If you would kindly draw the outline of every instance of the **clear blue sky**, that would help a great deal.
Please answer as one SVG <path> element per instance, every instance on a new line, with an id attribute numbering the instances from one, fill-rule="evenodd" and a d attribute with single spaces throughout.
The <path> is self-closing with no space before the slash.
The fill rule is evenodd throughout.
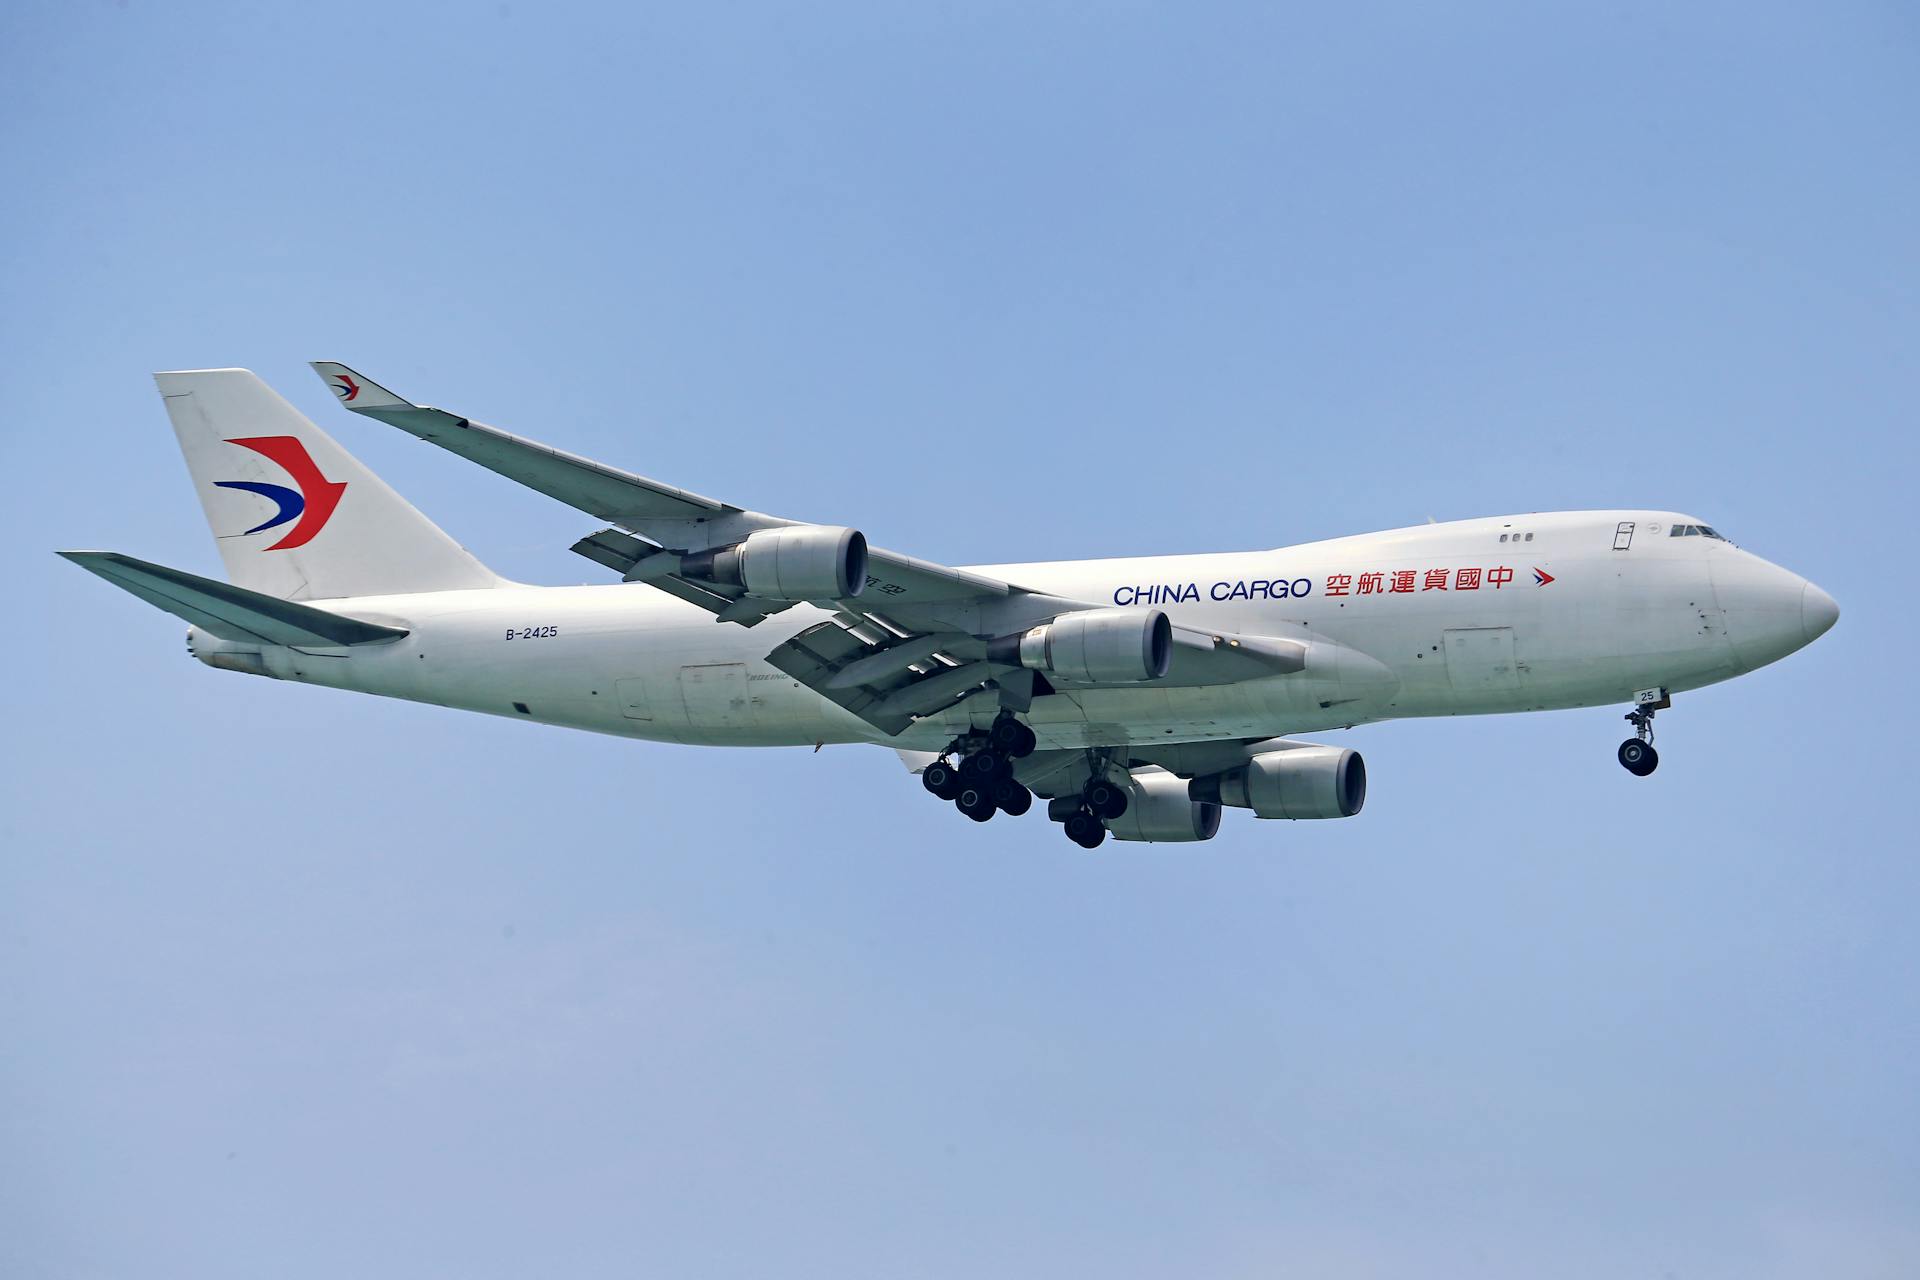
<path id="1" fill-rule="evenodd" d="M 1913 527 L 1920 25 L 1907 5 L 1085 6 L 212 5 L 18 1 L 0 9 L 0 288 L 9 698 L 0 754 L 0 1274 L 49 1277 L 1048 1276 L 1909 1277 L 1920 1273 L 1920 878 L 1913 842 Z M 567 548 L 587 518 L 337 409 L 302 361 L 344 359 L 418 398 L 753 507 L 859 526 L 886 544 L 952 562 L 1259 547 L 1446 517 L 1637 503 L 1691 511 L 1831 590 L 1846 612 L 1833 634 L 1777 667 L 1682 699 L 1661 721 L 1662 770 L 1640 782 L 1613 763 L 1622 709 L 1362 728 L 1371 800 L 1352 823 L 1228 823 L 1212 845 L 1075 849 L 1037 817 L 976 827 L 937 805 L 881 750 L 726 753 L 612 740 L 210 672 L 184 655 L 180 626 L 51 555 L 94 545 L 217 574 L 216 557 L 147 373 L 210 364 L 254 367 L 497 569 L 534 582 L 597 579 Z"/>

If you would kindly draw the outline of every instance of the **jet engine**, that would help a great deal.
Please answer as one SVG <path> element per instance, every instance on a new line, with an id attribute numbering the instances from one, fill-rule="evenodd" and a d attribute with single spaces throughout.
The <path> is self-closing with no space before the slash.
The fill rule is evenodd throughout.
<path id="1" fill-rule="evenodd" d="M 867 541 L 858 530 L 838 527 L 799 525 L 754 531 L 741 543 L 683 557 L 681 573 L 743 588 L 749 595 L 768 600 L 800 601 L 859 597 L 865 585 L 868 559 Z"/>
<path id="2" fill-rule="evenodd" d="M 990 643 L 988 660 L 1019 666 L 1083 683 L 1134 683 L 1165 677 L 1171 660 L 1172 632 L 1168 616 L 1160 609 L 1123 607 L 1085 610 L 1066 614 L 1018 635 L 1003 637 Z"/>
<path id="3" fill-rule="evenodd" d="M 1221 820 L 1221 807 L 1218 803 L 1191 799 L 1185 781 L 1169 773 L 1147 772 L 1133 775 L 1133 797 L 1120 817 L 1106 819 L 1106 826 L 1115 839 L 1125 841 L 1162 842 L 1191 842 L 1211 839 L 1217 833 Z"/>
<path id="4" fill-rule="evenodd" d="M 1351 817 L 1359 813 L 1365 801 L 1366 773 L 1362 756 L 1351 749 L 1323 746 L 1304 746 L 1256 755 L 1243 766 L 1192 780 L 1189 790 L 1192 799 L 1252 810 L 1258 818 L 1314 819 Z"/>

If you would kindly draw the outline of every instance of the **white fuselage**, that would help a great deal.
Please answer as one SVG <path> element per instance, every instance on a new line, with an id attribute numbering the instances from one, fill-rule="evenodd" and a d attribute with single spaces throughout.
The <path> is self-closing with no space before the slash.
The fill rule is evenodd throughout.
<path id="1" fill-rule="evenodd" d="M 1155 605 L 1185 628 L 1306 640 L 1306 669 L 1228 685 L 1075 690 L 1037 699 L 1028 718 L 1043 747 L 1274 737 L 1401 717 L 1498 713 L 1627 702 L 1640 689 L 1686 690 L 1734 677 L 1799 649 L 1832 623 L 1832 601 L 1798 576 L 1712 536 L 1669 537 L 1670 527 L 1698 523 L 1674 512 L 1614 511 L 1513 516 L 1434 524 L 1256 552 L 984 566 L 981 571 L 1034 591 L 1102 604 Z M 829 615 L 803 605 L 744 629 L 641 584 L 567 587 L 514 587 L 313 602 L 338 612 L 404 627 L 409 635 L 393 644 L 319 650 L 250 645 L 192 632 L 194 654 L 220 667 L 629 737 L 714 745 L 779 745 L 864 741 L 937 751 L 970 725 L 991 721 L 995 707 L 971 698 L 890 738 L 766 664 L 765 655 L 788 637 Z"/>

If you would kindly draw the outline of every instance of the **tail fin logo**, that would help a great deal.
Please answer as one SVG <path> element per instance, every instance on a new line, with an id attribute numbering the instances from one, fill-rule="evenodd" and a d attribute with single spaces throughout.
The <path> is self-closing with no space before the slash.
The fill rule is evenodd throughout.
<path id="1" fill-rule="evenodd" d="M 279 465 L 294 482 L 294 487 L 251 481 L 215 482 L 216 486 L 255 493 L 274 501 L 279 507 L 273 517 L 245 531 L 244 537 L 297 521 L 287 534 L 265 551 L 289 550 L 305 545 L 327 525 L 347 485 L 326 479 L 299 439 L 290 435 L 231 439 L 225 442 L 253 450 Z"/>
<path id="2" fill-rule="evenodd" d="M 344 402 L 351 402 L 355 400 L 360 392 L 361 388 L 350 374 L 343 372 L 330 375 L 332 388 L 337 396 Z"/>

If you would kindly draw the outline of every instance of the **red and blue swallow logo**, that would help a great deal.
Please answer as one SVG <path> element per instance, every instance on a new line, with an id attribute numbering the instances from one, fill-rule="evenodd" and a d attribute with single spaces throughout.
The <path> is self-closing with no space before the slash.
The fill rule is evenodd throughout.
<path id="1" fill-rule="evenodd" d="M 1533 567 L 1533 574 L 1537 585 L 1543 586 L 1551 583 L 1556 580 L 1553 576 L 1546 573 L 1538 567 Z"/>
<path id="2" fill-rule="evenodd" d="M 356 399 L 361 389 L 349 373 L 332 374 L 334 380 L 333 389 L 336 395 L 344 402 L 351 402 Z"/>
<path id="3" fill-rule="evenodd" d="M 265 550 L 289 550 L 305 545 L 326 526 L 347 486 L 345 482 L 327 481 L 299 439 L 290 435 L 231 439 L 225 442 L 255 451 L 279 465 L 294 482 L 294 487 L 251 481 L 215 482 L 216 486 L 255 493 L 274 501 L 279 508 L 272 518 L 244 532 L 251 535 L 297 521 L 284 537 Z"/>

